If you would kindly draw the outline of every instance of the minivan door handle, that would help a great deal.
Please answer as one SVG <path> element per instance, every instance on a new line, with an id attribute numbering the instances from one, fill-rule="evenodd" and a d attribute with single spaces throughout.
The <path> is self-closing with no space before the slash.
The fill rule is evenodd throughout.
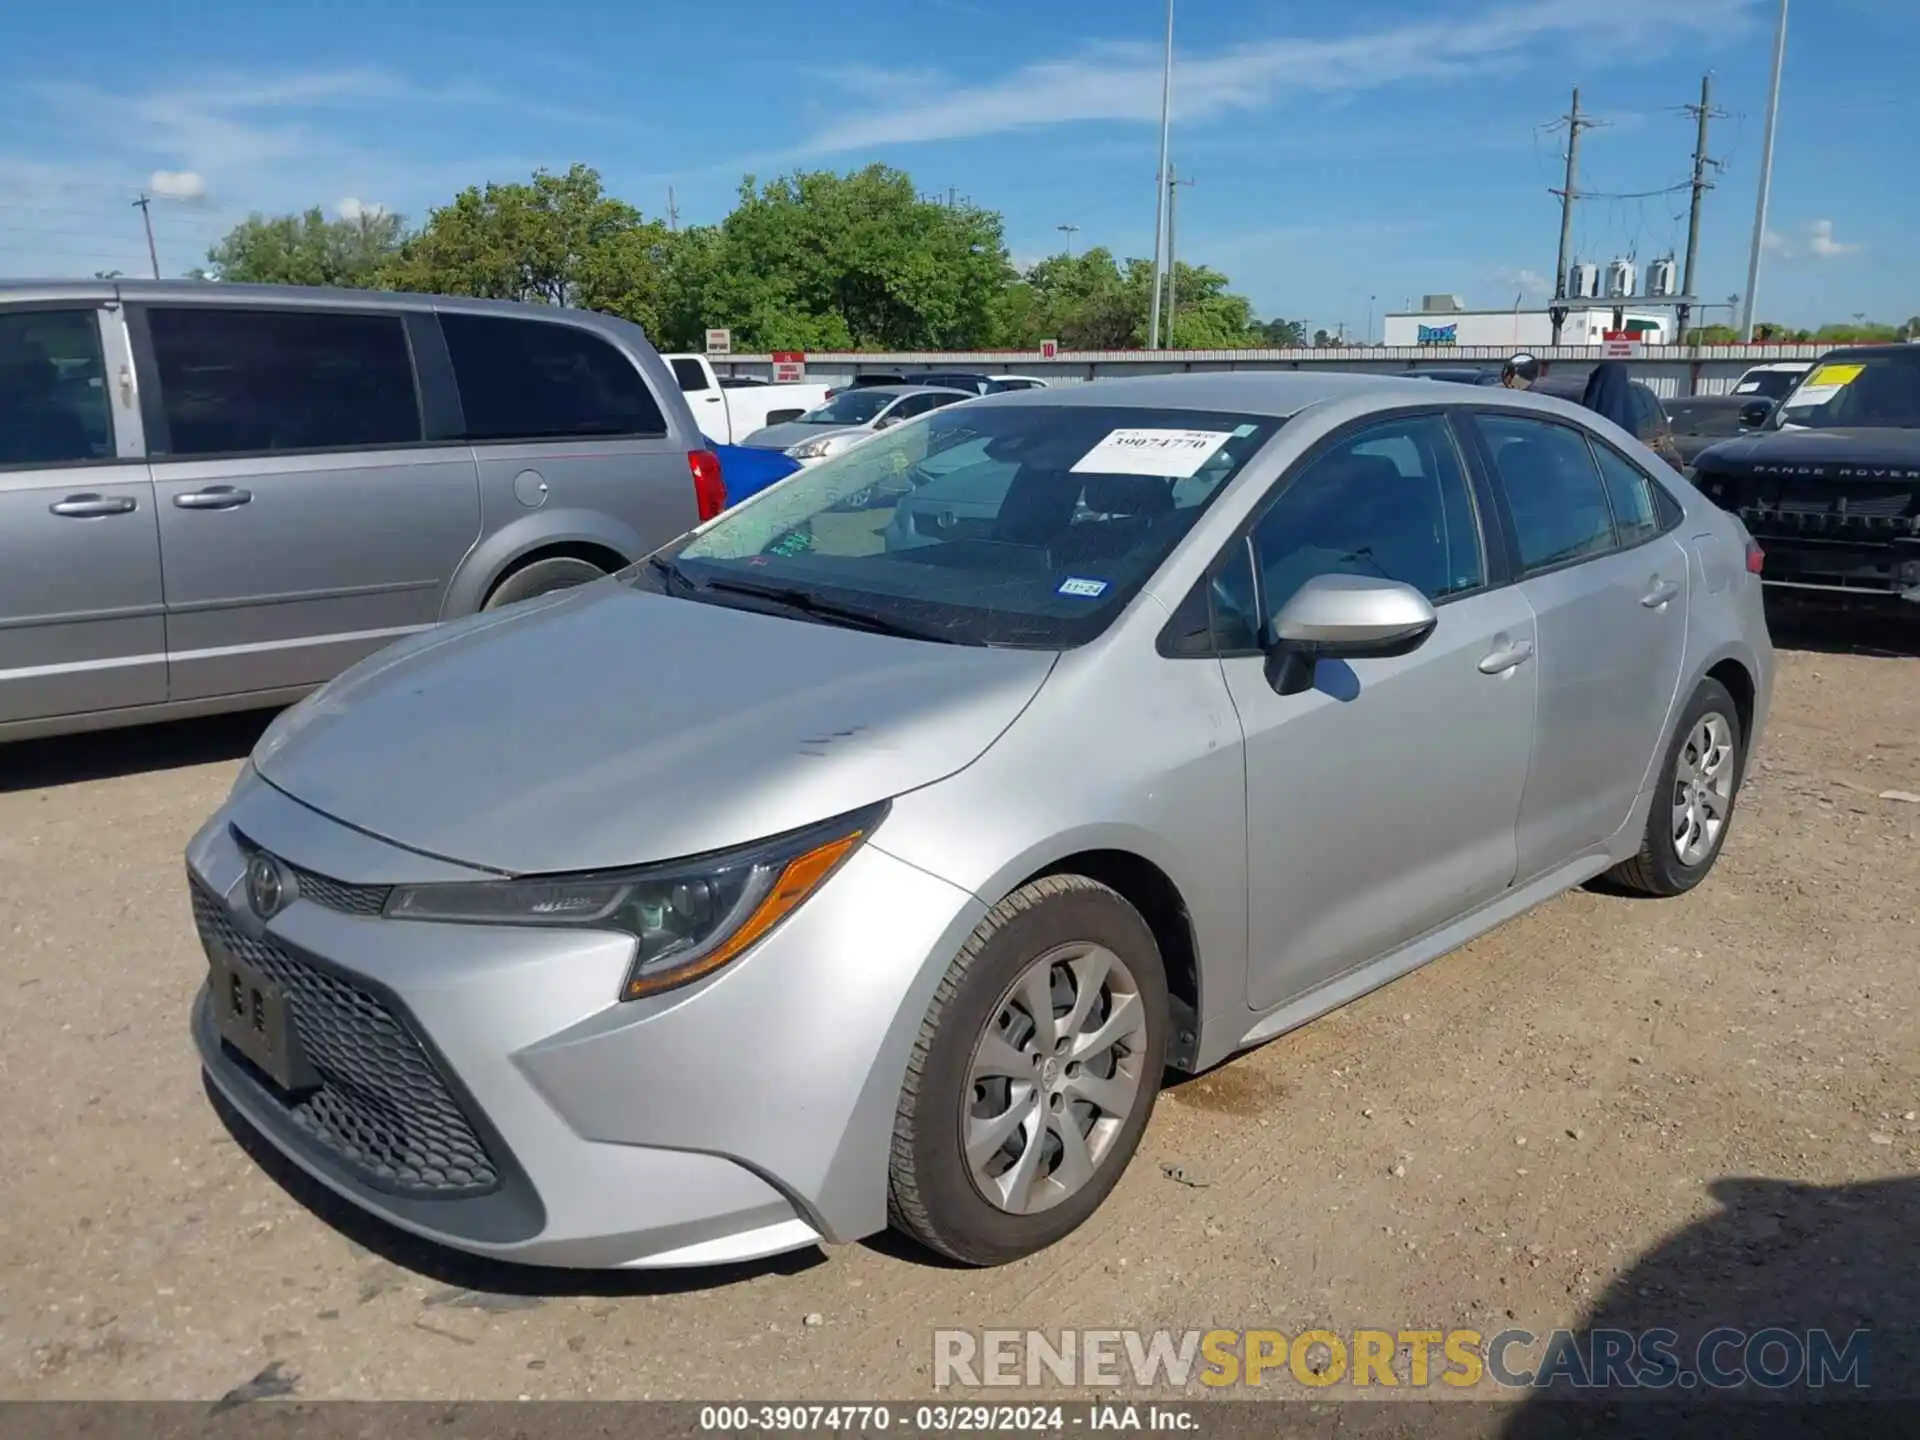
<path id="1" fill-rule="evenodd" d="M 1478 669 L 1483 673 L 1491 675 L 1501 674 L 1514 669 L 1530 658 L 1533 652 L 1533 643 L 1527 640 L 1520 640 L 1488 654 L 1478 662 Z"/>
<path id="2" fill-rule="evenodd" d="M 222 510 L 236 508 L 250 503 L 253 498 L 252 492 L 227 485 L 217 485 L 198 492 L 190 492 L 174 495 L 172 503 L 178 508 L 190 510 Z"/>
<path id="3" fill-rule="evenodd" d="M 55 515 L 70 518 L 95 518 L 129 513 L 136 509 L 136 500 L 126 496 L 103 496 L 96 493 L 79 493 L 49 505 L 50 512 Z"/>
<path id="4" fill-rule="evenodd" d="M 1677 596 L 1680 588 L 1676 582 L 1657 582 L 1652 589 L 1642 597 L 1640 602 L 1645 608 L 1656 609 L 1665 605 Z"/>

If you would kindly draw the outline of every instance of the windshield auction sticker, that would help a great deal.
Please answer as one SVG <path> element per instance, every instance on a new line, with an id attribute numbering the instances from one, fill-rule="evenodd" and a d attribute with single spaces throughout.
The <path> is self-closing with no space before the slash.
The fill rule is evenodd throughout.
<path id="1" fill-rule="evenodd" d="M 1800 409 L 1825 404 L 1859 376 L 1865 368 L 1864 364 L 1828 364 L 1817 367 L 1788 399 L 1785 408 Z"/>
<path id="2" fill-rule="evenodd" d="M 1188 429 L 1126 428 L 1113 430 L 1071 467 L 1072 473 L 1118 474 L 1190 479 L 1231 437 L 1231 433 Z"/>

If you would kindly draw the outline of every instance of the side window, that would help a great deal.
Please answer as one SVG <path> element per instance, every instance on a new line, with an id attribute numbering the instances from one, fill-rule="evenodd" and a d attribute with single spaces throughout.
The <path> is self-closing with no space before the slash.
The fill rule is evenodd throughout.
<path id="1" fill-rule="evenodd" d="M 115 448 L 97 317 L 93 309 L 25 310 L 0 313 L 0 466 L 53 465 L 112 458 Z"/>
<path id="2" fill-rule="evenodd" d="M 152 307 L 146 313 L 157 368 L 165 437 L 148 436 L 154 454 L 193 457 L 335 448 L 369 448 L 420 441 L 422 428 L 410 351 L 401 315 L 389 314 L 265 309 Z"/>
<path id="3" fill-rule="evenodd" d="M 439 317 L 460 391 L 468 438 L 476 440 L 523 440 L 562 437 L 660 435 L 666 430 L 664 418 L 637 368 L 607 341 L 574 324 L 443 311 Z"/>
<path id="4" fill-rule="evenodd" d="M 1608 446 L 1596 442 L 1593 447 L 1610 502 L 1620 545 L 1626 547 L 1637 545 L 1658 535 L 1664 527 L 1656 510 L 1652 483 L 1647 476 Z"/>
<path id="5" fill-rule="evenodd" d="M 1610 550 L 1615 542 L 1607 493 L 1584 435 L 1569 427 L 1512 415 L 1480 414 L 1475 420 L 1490 452 L 1511 512 L 1523 574 L 1531 574 Z"/>
<path id="6" fill-rule="evenodd" d="M 1445 418 L 1429 415 L 1388 421 L 1358 432 L 1313 459 L 1286 484 L 1255 525 L 1252 535 L 1253 560 L 1259 575 L 1259 599 L 1250 593 L 1248 568 L 1233 555 L 1215 582 L 1216 625 L 1216 636 L 1226 645 L 1239 633 L 1238 649 L 1252 643 L 1262 626 L 1309 579 L 1329 572 L 1379 576 L 1411 584 L 1436 602 L 1484 584 L 1486 576 L 1478 523 L 1466 474 Z"/>
<path id="7" fill-rule="evenodd" d="M 673 359 L 670 363 L 681 392 L 688 393 L 710 389 L 705 370 L 697 360 L 692 358 L 683 357 Z"/>

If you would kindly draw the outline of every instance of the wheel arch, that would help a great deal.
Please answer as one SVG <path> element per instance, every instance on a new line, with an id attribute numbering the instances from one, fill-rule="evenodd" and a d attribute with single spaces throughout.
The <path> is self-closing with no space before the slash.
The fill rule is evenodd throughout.
<path id="1" fill-rule="evenodd" d="M 443 621 L 476 613 L 502 579 L 538 560 L 563 556 L 587 560 L 610 572 L 625 567 L 646 552 L 636 531 L 609 516 L 589 510 L 561 510 L 528 515 L 486 536 L 469 552 L 448 588 L 441 615 Z"/>

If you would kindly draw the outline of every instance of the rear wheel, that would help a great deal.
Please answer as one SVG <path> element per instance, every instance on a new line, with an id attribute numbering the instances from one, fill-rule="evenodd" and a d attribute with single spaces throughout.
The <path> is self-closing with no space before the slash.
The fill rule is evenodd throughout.
<path id="1" fill-rule="evenodd" d="M 1692 888 L 1708 875 L 1723 846 L 1743 776 L 1744 742 L 1738 710 L 1725 686 L 1710 678 L 1702 682 L 1684 711 L 1663 763 L 1639 854 L 1608 872 L 1611 879 L 1635 892 L 1658 897 L 1675 896 Z"/>
<path id="2" fill-rule="evenodd" d="M 487 597 L 483 610 L 493 611 L 515 603 L 602 578 L 607 573 L 591 562 L 574 557 L 560 556 L 535 561 L 505 576 Z"/>
<path id="3" fill-rule="evenodd" d="M 1120 894 L 1083 876 L 1050 876 L 1020 889 L 993 910 L 952 962 L 921 1027 L 898 1108 L 890 1180 L 890 1215 L 895 1225 L 945 1256 L 973 1265 L 1001 1264 L 1050 1246 L 1079 1226 L 1101 1204 L 1129 1163 L 1151 1114 L 1164 1066 L 1168 997 L 1160 954 L 1145 920 Z"/>

